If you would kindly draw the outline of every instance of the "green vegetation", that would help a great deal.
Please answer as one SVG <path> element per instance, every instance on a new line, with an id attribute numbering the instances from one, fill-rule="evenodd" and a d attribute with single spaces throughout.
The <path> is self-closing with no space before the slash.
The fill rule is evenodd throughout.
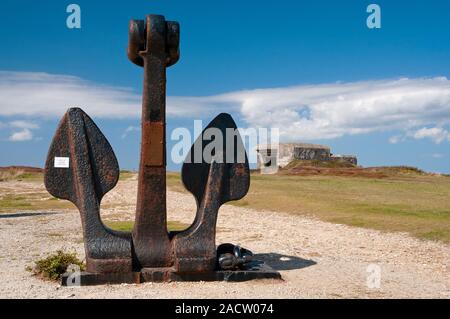
<path id="1" fill-rule="evenodd" d="M 178 192 L 187 192 L 187 191 L 182 183 L 180 176 L 180 173 L 176 172 L 167 172 L 166 177 L 166 183 L 168 187 L 170 187 L 171 190 Z"/>
<path id="2" fill-rule="evenodd" d="M 30 209 L 31 205 L 31 204 L 26 201 L 26 197 L 22 196 L 6 195 L 0 198 L 0 209 L 1 211 L 5 211 L 11 209 Z"/>
<path id="3" fill-rule="evenodd" d="M 128 170 L 122 170 L 120 171 L 119 180 L 125 180 L 129 179 L 134 176 L 136 175 L 136 173 Z"/>
<path id="4" fill-rule="evenodd" d="M 53 232 L 49 233 L 48 232 L 47 236 L 52 237 L 59 238 L 57 237 L 61 237 L 65 236 L 61 233 Z"/>
<path id="5" fill-rule="evenodd" d="M 105 221 L 105 225 L 114 230 L 123 231 L 130 231 L 132 230 L 134 225 L 134 221 Z M 169 231 L 180 231 L 186 229 L 189 225 L 176 221 L 169 221 L 168 220 L 167 225 Z"/>
<path id="6" fill-rule="evenodd" d="M 65 273 L 70 265 L 75 265 L 79 267 L 81 271 L 85 270 L 85 264 L 77 258 L 76 253 L 69 253 L 58 250 L 57 252 L 43 259 L 36 261 L 34 267 L 27 267 L 27 270 L 32 271 L 36 275 L 48 279 L 53 280 L 57 280 L 61 278 L 61 275 Z"/>
<path id="7" fill-rule="evenodd" d="M 31 181 L 42 180 L 43 178 L 43 173 L 35 172 L 26 172 L 25 170 L 19 169 L 8 169 L 6 170 L 0 170 L 0 182 L 14 180 L 23 181 L 21 180 L 27 181 Z"/>
<path id="8" fill-rule="evenodd" d="M 387 177 L 377 178 L 318 175 L 305 176 L 252 174 L 249 193 L 242 200 L 229 203 L 238 206 L 243 206 L 260 210 L 269 210 L 316 217 L 326 221 L 387 231 L 396 231 L 407 232 L 417 237 L 425 239 L 439 240 L 450 243 L 450 178 L 446 176 L 430 175 L 414 168 L 398 167 L 376 168 Z M 178 174 L 172 172 L 167 184 L 174 190 L 183 189 Z"/>
<path id="9" fill-rule="evenodd" d="M 20 210 L 41 210 L 64 209 L 69 209 L 74 207 L 70 202 L 59 200 L 49 195 L 46 191 L 39 189 L 27 187 L 21 188 L 19 185 L 17 188 L 3 187 L 2 186 L 1 182 L 9 182 L 7 181 L 34 183 L 43 183 L 43 174 L 42 169 L 27 167 L 7 167 L 5 168 L 0 168 L 0 213 L 9 212 Z"/>
<path id="10" fill-rule="evenodd" d="M 285 170 L 289 170 L 293 168 L 295 168 L 299 166 L 311 166 L 315 167 L 334 168 L 347 168 L 356 167 L 356 166 L 350 163 L 343 161 L 331 160 L 327 161 L 311 160 L 293 160 L 287 165 L 282 169 Z"/>
<path id="11" fill-rule="evenodd" d="M 442 241 L 450 243 L 450 176 L 428 174 L 418 169 L 411 167 L 397 166 L 399 167 L 383 167 L 363 168 L 357 167 L 345 168 L 321 167 L 326 171 L 326 175 L 320 172 L 308 175 L 289 175 L 289 169 L 281 171 L 279 175 L 261 175 L 257 173 L 252 174 L 250 192 L 242 200 L 229 203 L 238 206 L 252 208 L 259 210 L 269 210 L 316 217 L 326 221 L 387 231 L 396 231 L 407 232 L 419 238 Z M 21 210 L 41 210 L 74 209 L 74 205 L 67 201 L 55 199 L 43 190 L 35 188 L 28 192 L 4 187 L 0 184 L 0 213 Z M 181 182 L 179 173 L 169 172 L 167 176 L 167 185 L 172 191 L 187 192 Z M 106 225 L 114 229 L 128 231 L 132 229 L 133 222 L 106 221 Z M 33 182 L 42 183 L 42 173 L 17 173 L 14 178 L 23 178 Z M 188 226 L 177 222 L 168 222 L 169 230 L 183 230 Z M 121 180 L 133 177 L 135 173 L 128 171 L 121 171 Z M 345 175 L 352 171 L 353 175 Z"/>
<path id="12" fill-rule="evenodd" d="M 403 174 L 404 175 L 430 175 L 418 168 L 409 166 L 391 166 L 389 167 L 381 167 L 367 168 L 369 169 L 386 173 L 386 174 L 395 175 L 395 174 L 399 175 Z"/>
<path id="13" fill-rule="evenodd" d="M 0 170 L 0 182 L 7 181 L 43 181 L 43 172 L 26 171 L 26 169 L 16 168 L 10 168 L 8 169 L 4 169 Z M 132 171 L 126 170 L 120 170 L 119 180 L 125 180 L 133 177 L 136 173 Z"/>
<path id="14" fill-rule="evenodd" d="M 70 209 L 74 208 L 74 205 L 68 201 L 63 200 L 59 200 L 53 197 L 49 197 L 48 193 L 41 192 L 29 193 L 25 193 L 17 195 L 5 192 L 0 192 L 0 213 L 9 212 L 20 210 L 45 210 L 66 209 Z"/>

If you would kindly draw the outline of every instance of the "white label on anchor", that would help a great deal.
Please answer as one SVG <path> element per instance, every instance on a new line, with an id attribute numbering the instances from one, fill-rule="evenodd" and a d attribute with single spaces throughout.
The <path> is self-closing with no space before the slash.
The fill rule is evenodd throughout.
<path id="1" fill-rule="evenodd" d="M 54 167 L 57 168 L 69 168 L 69 157 L 55 157 L 54 160 Z"/>

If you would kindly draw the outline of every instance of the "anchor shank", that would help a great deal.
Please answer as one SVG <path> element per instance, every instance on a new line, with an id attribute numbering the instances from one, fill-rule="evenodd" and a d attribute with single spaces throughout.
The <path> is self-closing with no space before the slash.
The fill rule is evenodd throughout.
<path id="1" fill-rule="evenodd" d="M 135 225 L 133 232 L 133 240 L 137 257 L 142 267 L 170 266 L 170 248 L 166 217 L 166 169 L 165 146 L 165 117 L 166 57 L 165 43 L 166 35 L 166 25 L 163 16 L 147 16 L 147 50 L 140 52 L 144 62 L 144 77 L 142 111 L 142 129 L 141 152 L 138 183 L 138 190 Z"/>

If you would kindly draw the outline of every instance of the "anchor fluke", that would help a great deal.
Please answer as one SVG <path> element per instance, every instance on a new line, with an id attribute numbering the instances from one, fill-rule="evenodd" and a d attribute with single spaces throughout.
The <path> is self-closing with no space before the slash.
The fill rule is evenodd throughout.
<path id="1" fill-rule="evenodd" d="M 221 204 L 225 203 L 232 200 L 239 200 L 247 194 L 250 183 L 250 176 L 248 158 L 240 135 L 235 122 L 229 114 L 225 113 L 221 113 L 212 120 L 195 142 L 187 156 L 182 168 L 182 181 L 186 189 L 193 194 L 199 204 L 202 202 L 210 172 L 211 161 L 215 160 L 219 166 L 223 166 L 224 176 L 220 186 L 220 200 Z M 215 143 L 216 147 L 208 147 L 211 143 Z M 210 139 L 208 139 L 216 133 L 222 136 L 215 136 Z M 210 157 L 209 150 L 212 150 L 214 154 Z M 207 152 L 204 151 L 208 148 Z"/>
<path id="2" fill-rule="evenodd" d="M 108 141 L 88 115 L 79 108 L 71 108 L 66 112 L 59 125 L 51 144 L 48 154 L 45 167 L 45 185 L 50 194 L 61 199 L 67 199 L 76 205 L 80 212 L 85 243 L 87 270 L 93 272 L 100 273 L 131 272 L 132 266 L 130 234 L 117 232 L 105 227 L 100 218 L 100 204 L 102 197 L 116 185 L 119 177 L 119 166 L 114 153 Z"/>
<path id="3" fill-rule="evenodd" d="M 84 184 L 88 184 L 92 178 L 93 185 L 93 189 L 96 199 L 100 202 L 103 196 L 115 186 L 119 178 L 119 166 L 116 157 L 110 144 L 90 117 L 81 108 L 70 108 L 63 117 L 54 136 L 49 150 L 45 167 L 45 185 L 48 191 L 54 196 L 60 198 L 69 200 L 79 207 L 80 203 L 79 192 L 74 184 L 80 181 Z M 85 173 L 86 177 L 80 176 Z"/>

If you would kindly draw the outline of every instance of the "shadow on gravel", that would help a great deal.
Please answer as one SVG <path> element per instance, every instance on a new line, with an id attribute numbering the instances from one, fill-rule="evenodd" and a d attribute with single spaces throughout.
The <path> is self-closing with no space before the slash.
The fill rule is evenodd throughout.
<path id="1" fill-rule="evenodd" d="M 300 269 L 308 267 L 317 264 L 315 261 L 301 258 L 300 257 L 284 255 L 276 253 L 264 253 L 260 254 L 255 254 L 254 257 L 255 260 L 261 260 L 271 267 L 276 270 L 289 270 Z"/>
<path id="2" fill-rule="evenodd" d="M 0 213 L 0 219 L 4 218 L 8 218 L 25 217 L 29 217 L 47 215 L 52 215 L 57 214 L 59 213 L 51 212 L 39 212 L 33 213 L 29 212 L 25 212 L 23 213 L 18 213 L 6 214 Z"/>

